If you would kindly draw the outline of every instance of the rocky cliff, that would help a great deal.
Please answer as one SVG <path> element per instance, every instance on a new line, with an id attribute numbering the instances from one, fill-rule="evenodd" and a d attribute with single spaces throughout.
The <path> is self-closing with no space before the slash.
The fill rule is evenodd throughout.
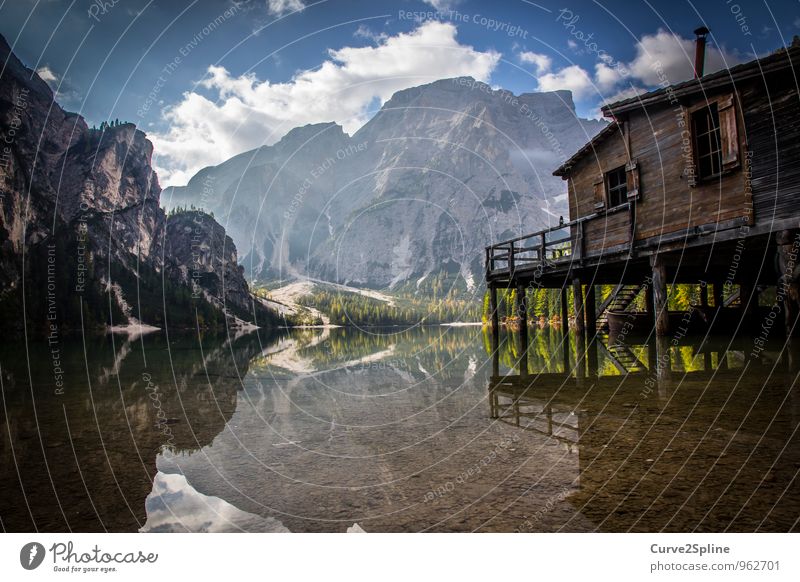
<path id="1" fill-rule="evenodd" d="M 186 187 L 165 189 L 166 204 L 193 204 L 214 212 L 227 227 L 245 259 L 245 267 L 255 276 L 266 280 L 300 275 L 341 283 L 382 288 L 422 288 L 438 274 L 447 273 L 460 288 L 471 288 L 482 278 L 482 251 L 486 244 L 555 223 L 568 211 L 563 181 L 552 176 L 551 171 L 601 129 L 605 122 L 578 118 L 569 91 L 515 95 L 468 78 L 447 79 L 398 92 L 352 137 L 332 122 L 293 129 L 277 144 L 246 152 L 218 166 L 202 170 Z"/>
<path id="2" fill-rule="evenodd" d="M 0 300 L 0 320 L 8 327 L 22 329 L 26 321 L 30 330 L 49 334 L 55 330 L 123 324 L 135 321 L 156 325 L 194 326 L 197 313 L 210 325 L 225 322 L 218 302 L 237 306 L 237 316 L 253 321 L 253 310 L 248 308 L 249 290 L 239 268 L 229 269 L 223 285 L 210 296 L 193 294 L 179 268 L 186 254 L 170 255 L 181 248 L 180 243 L 170 244 L 168 222 L 160 204 L 161 188 L 151 165 L 152 145 L 133 124 L 106 125 L 100 130 L 89 128 L 81 116 L 62 110 L 49 87 L 13 55 L 4 39 L 0 36 L 0 63 L 5 63 L 0 80 Z M 222 265 L 235 250 L 231 245 L 228 249 L 212 246 Z M 260 323 L 272 323 L 271 314 L 259 309 Z M 218 237 L 217 228 L 201 234 Z"/>

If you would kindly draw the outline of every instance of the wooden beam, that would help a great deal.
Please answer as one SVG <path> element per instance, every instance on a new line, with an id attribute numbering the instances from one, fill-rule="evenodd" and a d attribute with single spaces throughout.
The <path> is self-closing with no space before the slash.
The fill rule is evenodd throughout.
<path id="1" fill-rule="evenodd" d="M 595 285 L 589 284 L 586 288 L 586 294 L 584 307 L 585 311 L 585 319 L 587 332 L 590 339 L 596 335 L 597 320 L 596 313 L 596 296 Z"/>
<path id="2" fill-rule="evenodd" d="M 560 297 L 561 303 L 561 316 L 562 328 L 565 335 L 568 334 L 569 328 L 568 300 L 568 288 L 565 284 L 561 289 Z"/>
<path id="3" fill-rule="evenodd" d="M 712 288 L 712 296 L 715 308 L 720 309 L 723 305 L 723 291 L 724 283 L 718 280 L 713 283 Z"/>
<path id="4" fill-rule="evenodd" d="M 519 318 L 520 330 L 520 356 L 519 367 L 521 376 L 527 376 L 527 371 L 528 333 L 527 298 L 526 294 L 527 288 L 523 285 L 518 285 L 516 296 L 516 310 Z"/>
<path id="5" fill-rule="evenodd" d="M 583 294 L 582 285 L 579 278 L 575 278 L 573 281 L 573 297 L 575 320 L 575 327 L 576 331 L 579 335 L 584 333 L 584 317 Z"/>
<path id="6" fill-rule="evenodd" d="M 597 341 L 596 296 L 595 285 L 589 284 L 586 288 L 586 294 L 584 307 L 587 339 L 587 361 L 589 374 L 593 376 L 597 374 L 598 368 L 598 349 L 597 344 L 601 343 Z"/>
<path id="7" fill-rule="evenodd" d="M 655 255 L 651 257 L 652 279 L 654 319 L 655 330 L 657 336 L 666 336 L 669 332 L 669 321 L 667 304 L 666 270 L 661 255 Z"/>
<path id="8" fill-rule="evenodd" d="M 499 312 L 497 296 L 497 290 L 495 286 L 489 286 L 488 291 L 490 295 L 491 327 L 491 340 L 492 362 L 492 372 L 494 376 L 499 376 Z"/>

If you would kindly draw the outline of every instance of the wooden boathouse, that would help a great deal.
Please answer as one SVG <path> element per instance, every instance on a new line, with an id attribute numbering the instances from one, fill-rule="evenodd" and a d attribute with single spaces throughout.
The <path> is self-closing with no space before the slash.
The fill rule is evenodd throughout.
<path id="1" fill-rule="evenodd" d="M 647 319 L 660 337 L 671 332 L 666 295 L 671 284 L 700 285 L 702 309 L 711 315 L 709 321 L 724 320 L 723 310 L 739 331 L 754 332 L 759 326 L 759 293 L 770 286 L 776 289 L 776 304 L 787 333 L 796 336 L 800 300 L 798 256 L 800 238 L 800 41 L 766 57 L 703 76 L 703 58 L 707 29 L 698 29 L 694 79 L 659 89 L 602 107 L 610 123 L 553 173 L 567 182 L 570 220 L 555 227 L 494 244 L 486 248 L 486 280 L 490 295 L 495 347 L 499 328 L 497 289 L 516 289 L 521 330 L 527 335 L 526 288 L 561 288 L 562 325 L 567 329 L 567 288 L 572 287 L 576 330 L 591 332 L 605 324 L 609 313 L 622 313 L 639 293 L 646 294 Z M 723 287 L 737 289 L 737 308 L 723 306 Z M 612 285 L 615 291 L 601 304 L 595 289 L 599 285 Z"/>

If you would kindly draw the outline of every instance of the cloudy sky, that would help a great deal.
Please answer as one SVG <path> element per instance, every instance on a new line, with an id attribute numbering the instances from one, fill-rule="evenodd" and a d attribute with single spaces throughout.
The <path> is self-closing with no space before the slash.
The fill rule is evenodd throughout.
<path id="1" fill-rule="evenodd" d="M 602 103 L 649 89 L 666 79 L 673 83 L 692 77 L 693 29 L 703 24 L 711 29 L 707 71 L 733 65 L 785 46 L 800 29 L 800 1 L 690 1 L 685 0 L 532 2 L 527 0 L 390 0 L 103 0 L 0 0 L 0 31 L 25 64 L 36 69 L 57 92 L 64 108 L 82 113 L 90 124 L 114 118 L 136 122 L 156 145 L 156 163 L 162 185 L 183 184 L 199 169 L 278 139 L 294 126 L 335 120 L 352 134 L 397 90 L 443 78 L 466 75 L 517 92 L 571 89 L 579 116 L 597 117 Z"/>

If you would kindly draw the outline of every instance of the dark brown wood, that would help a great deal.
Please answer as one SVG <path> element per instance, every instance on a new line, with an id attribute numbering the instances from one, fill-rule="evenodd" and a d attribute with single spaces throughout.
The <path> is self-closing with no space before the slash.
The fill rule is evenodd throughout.
<path id="1" fill-rule="evenodd" d="M 713 283 L 712 288 L 712 295 L 715 308 L 721 308 L 723 304 L 723 290 L 724 284 L 718 280 Z"/>
<path id="2" fill-rule="evenodd" d="M 785 230 L 777 233 L 776 237 L 779 273 L 776 295 L 778 300 L 783 299 L 783 304 L 785 332 L 788 337 L 800 337 L 800 327 L 798 323 L 800 315 L 800 265 L 798 264 L 800 248 L 800 231 L 792 230 Z"/>
<path id="3" fill-rule="evenodd" d="M 516 300 L 516 310 L 519 318 L 520 356 L 519 367 L 521 376 L 527 375 L 528 369 L 528 327 L 527 304 L 527 288 L 521 285 L 517 287 Z"/>
<path id="4" fill-rule="evenodd" d="M 595 286 L 591 284 L 586 287 L 585 303 L 584 304 L 587 341 L 587 357 L 588 371 L 590 375 L 596 376 L 598 371 L 598 351 L 600 343 L 597 337 L 596 297 Z"/>
<path id="5" fill-rule="evenodd" d="M 560 294 L 561 320 L 562 324 L 562 328 L 565 334 L 567 334 L 569 329 L 569 323 L 568 300 L 568 286 L 562 286 Z"/>
<path id="6" fill-rule="evenodd" d="M 666 336 L 669 332 L 669 321 L 667 307 L 667 298 L 666 275 L 665 267 L 661 255 L 656 255 L 651 258 L 654 320 L 655 330 L 657 336 Z"/>
<path id="7" fill-rule="evenodd" d="M 596 335 L 597 322 L 596 309 L 596 297 L 595 286 L 590 284 L 586 286 L 585 301 L 584 305 L 586 330 L 590 339 Z"/>
<path id="8" fill-rule="evenodd" d="M 499 313 L 497 297 L 497 288 L 493 286 L 489 286 L 488 290 L 490 298 L 491 326 L 491 343 L 493 374 L 499 376 Z"/>
<path id="9" fill-rule="evenodd" d="M 573 280 L 573 299 L 575 322 L 575 329 L 577 334 L 582 336 L 585 328 L 584 323 L 584 315 L 583 294 L 582 285 L 580 279 L 578 278 Z"/>

